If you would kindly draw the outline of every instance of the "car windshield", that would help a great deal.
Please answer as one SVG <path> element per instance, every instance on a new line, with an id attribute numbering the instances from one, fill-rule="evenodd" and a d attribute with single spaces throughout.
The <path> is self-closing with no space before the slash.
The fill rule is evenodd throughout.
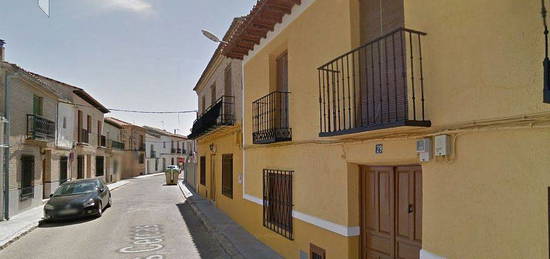
<path id="1" fill-rule="evenodd" d="M 78 194 L 89 193 L 95 191 L 97 186 L 98 186 L 96 182 L 87 181 L 85 182 L 81 182 L 67 183 L 62 185 L 55 191 L 54 196 L 74 195 Z"/>

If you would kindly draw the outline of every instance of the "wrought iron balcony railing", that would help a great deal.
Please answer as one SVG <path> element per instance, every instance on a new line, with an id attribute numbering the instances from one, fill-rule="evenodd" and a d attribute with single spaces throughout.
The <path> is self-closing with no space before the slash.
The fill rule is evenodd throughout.
<path id="1" fill-rule="evenodd" d="M 171 148 L 171 152 L 172 154 L 176 154 L 177 153 L 177 149 L 175 148 Z"/>
<path id="2" fill-rule="evenodd" d="M 145 144 L 141 144 L 140 146 L 139 144 L 138 151 L 145 151 L 146 147 L 145 149 Z"/>
<path id="3" fill-rule="evenodd" d="M 400 28 L 338 57 L 324 65 L 318 68 L 319 86 L 320 136 L 330 136 L 354 133 L 365 131 L 402 126 L 414 126 L 427 127 L 431 126 L 431 122 L 426 119 L 425 108 L 425 101 L 422 47 L 421 40 L 427 33 Z"/>
<path id="4" fill-rule="evenodd" d="M 84 143 L 89 143 L 89 131 L 86 129 L 81 129 L 80 132 L 79 142 Z"/>
<path id="5" fill-rule="evenodd" d="M 30 139 L 34 139 L 51 140 L 55 139 L 55 123 L 52 121 L 40 116 L 31 114 L 27 114 L 27 137 Z"/>
<path id="6" fill-rule="evenodd" d="M 275 91 L 253 102 L 253 144 L 267 144 L 277 142 L 292 140 L 292 131 L 289 124 L 289 92 Z"/>
<path id="7" fill-rule="evenodd" d="M 124 143 L 112 140 L 111 141 L 111 148 L 115 149 L 124 150 Z"/>
<path id="8" fill-rule="evenodd" d="M 195 139 L 219 127 L 233 125 L 235 120 L 234 113 L 234 96 L 222 96 L 212 105 L 194 122 L 193 127 L 191 133 L 188 137 L 190 139 Z"/>

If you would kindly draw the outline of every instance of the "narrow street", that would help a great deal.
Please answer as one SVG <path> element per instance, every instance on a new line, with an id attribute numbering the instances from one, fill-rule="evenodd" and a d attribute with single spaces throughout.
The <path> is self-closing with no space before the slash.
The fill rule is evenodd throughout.
<path id="1" fill-rule="evenodd" d="M 210 236 L 183 197 L 177 185 L 164 186 L 164 176 L 154 176 L 137 179 L 131 179 L 130 183 L 112 191 L 113 206 L 105 211 L 102 217 L 74 221 L 55 223 L 44 223 L 30 233 L 10 245 L 5 249 L 0 251 L 0 258 L 103 258 L 227 258 L 218 243 Z"/>

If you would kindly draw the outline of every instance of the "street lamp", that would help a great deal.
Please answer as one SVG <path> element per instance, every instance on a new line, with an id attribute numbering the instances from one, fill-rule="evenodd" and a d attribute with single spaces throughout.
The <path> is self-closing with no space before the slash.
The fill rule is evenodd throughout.
<path id="1" fill-rule="evenodd" d="M 201 30 L 201 31 L 204 36 L 212 41 L 216 43 L 227 44 L 229 44 L 228 43 L 224 41 L 219 39 L 217 36 L 210 32 L 204 29 Z"/>
<path id="2" fill-rule="evenodd" d="M 541 0 L 541 14 L 543 21 L 545 41 L 545 57 L 543 63 L 543 72 L 544 70 L 543 85 L 544 89 L 543 92 L 543 101 L 546 103 L 550 103 L 550 60 L 548 56 L 549 55 L 548 44 L 548 33 L 549 33 L 546 19 L 547 15 L 547 11 L 545 5 L 544 0 Z"/>

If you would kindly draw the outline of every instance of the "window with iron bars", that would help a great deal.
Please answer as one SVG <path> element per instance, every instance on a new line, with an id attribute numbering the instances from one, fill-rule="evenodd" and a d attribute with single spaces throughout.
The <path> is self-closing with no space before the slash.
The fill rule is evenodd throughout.
<path id="1" fill-rule="evenodd" d="M 292 199 L 292 176 L 294 171 L 267 169 L 263 169 L 263 226 L 293 241 L 293 233 L 292 210 L 293 206 Z"/>

